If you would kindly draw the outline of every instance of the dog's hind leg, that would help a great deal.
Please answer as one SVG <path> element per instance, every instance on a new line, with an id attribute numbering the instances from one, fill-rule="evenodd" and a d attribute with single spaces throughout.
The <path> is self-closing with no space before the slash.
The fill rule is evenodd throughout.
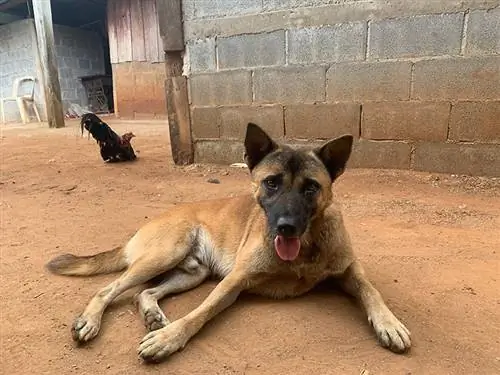
<path id="1" fill-rule="evenodd" d="M 140 313 L 146 327 L 150 331 L 156 330 L 162 328 L 167 325 L 169 321 L 159 306 L 158 301 L 168 295 L 187 291 L 196 287 L 206 280 L 210 273 L 209 268 L 202 264 L 194 257 L 188 256 L 174 269 L 168 272 L 165 279 L 157 286 L 153 288 L 147 289 L 136 295 L 135 299 Z"/>
<path id="2" fill-rule="evenodd" d="M 119 278 L 96 293 L 87 306 L 81 315 L 77 317 L 72 327 L 72 336 L 75 341 L 81 343 L 89 341 L 98 334 L 100 327 L 102 316 L 107 306 L 118 296 L 127 290 L 135 286 L 142 284 L 159 275 L 176 267 L 187 256 L 193 245 L 193 241 L 192 236 L 187 235 L 185 241 L 179 241 L 179 237 L 172 236 L 169 242 L 156 243 L 154 248 L 144 249 L 140 253 L 132 262 L 127 270 Z M 139 239 L 133 244 L 134 248 L 146 245 Z"/>

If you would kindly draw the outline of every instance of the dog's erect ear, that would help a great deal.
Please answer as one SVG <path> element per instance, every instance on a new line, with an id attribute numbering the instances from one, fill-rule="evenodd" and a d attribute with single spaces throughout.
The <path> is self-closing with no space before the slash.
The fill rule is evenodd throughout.
<path id="1" fill-rule="evenodd" d="M 328 142 L 321 147 L 315 149 L 314 151 L 326 167 L 330 175 L 332 182 L 336 180 L 344 171 L 352 150 L 353 138 L 351 135 L 345 135 Z"/>
<path id="2" fill-rule="evenodd" d="M 245 161 L 249 169 L 251 170 L 266 156 L 278 148 L 278 145 L 257 125 L 253 123 L 248 123 L 246 133 L 244 144 L 245 148 Z"/>

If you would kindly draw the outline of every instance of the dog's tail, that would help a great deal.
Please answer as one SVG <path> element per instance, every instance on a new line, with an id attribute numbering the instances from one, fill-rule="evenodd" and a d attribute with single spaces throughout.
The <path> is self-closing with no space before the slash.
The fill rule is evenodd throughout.
<path id="1" fill-rule="evenodd" d="M 76 256 L 72 254 L 65 254 L 58 256 L 47 263 L 46 268 L 51 272 L 55 274 L 71 276 L 88 276 L 116 272 L 124 270 L 128 266 L 122 246 L 120 246 L 108 251 L 89 256 Z"/>

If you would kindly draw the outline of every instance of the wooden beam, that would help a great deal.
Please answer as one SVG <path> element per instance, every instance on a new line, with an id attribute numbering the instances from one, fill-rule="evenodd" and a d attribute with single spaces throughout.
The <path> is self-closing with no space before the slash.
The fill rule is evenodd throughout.
<path id="1" fill-rule="evenodd" d="M 191 134 L 190 112 L 188 98 L 187 77 L 182 76 L 182 67 L 183 63 L 182 56 L 180 52 L 165 53 L 166 74 L 165 89 L 168 120 L 172 155 L 175 164 L 180 165 L 185 165 L 192 164 L 194 160 L 193 144 Z"/>
<path id="2" fill-rule="evenodd" d="M 110 60 L 111 64 L 117 63 L 119 62 L 118 57 L 118 37 L 116 31 L 116 22 L 117 24 L 116 15 L 116 0 L 107 0 L 107 19 L 108 35 L 110 54 Z"/>
<path id="3" fill-rule="evenodd" d="M 182 51 L 184 50 L 183 28 L 182 19 L 182 7 L 181 0 L 157 0 L 157 8 L 159 23 L 160 34 L 163 42 L 163 49 L 165 52 Z"/>
<path id="4" fill-rule="evenodd" d="M 32 1 L 37 41 L 37 45 L 41 71 L 42 80 L 45 96 L 45 105 L 49 127 L 54 128 L 59 128 L 64 127 L 64 117 L 62 104 L 61 93 L 56 57 L 51 8 L 51 2 L 46 0 L 34 0 Z"/>
<path id="5" fill-rule="evenodd" d="M 180 0 L 157 0 L 157 7 L 159 27 L 165 53 L 165 61 L 166 73 L 165 90 L 172 156 L 175 164 L 180 165 L 192 164 L 194 160 L 193 143 L 191 133 L 190 111 L 188 97 L 187 78 L 182 75 L 183 61 L 182 53 L 184 46 L 182 27 L 182 12 Z"/>

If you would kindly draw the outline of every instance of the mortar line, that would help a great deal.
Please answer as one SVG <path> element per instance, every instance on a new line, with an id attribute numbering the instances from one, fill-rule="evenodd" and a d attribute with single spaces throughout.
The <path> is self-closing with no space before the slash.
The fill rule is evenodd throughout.
<path id="1" fill-rule="evenodd" d="M 414 92 L 414 84 L 415 66 L 415 62 L 412 62 L 411 64 L 410 79 L 409 92 L 409 96 L 408 100 L 412 100 Z"/>
<path id="2" fill-rule="evenodd" d="M 450 102 L 449 114 L 448 115 L 447 128 L 446 141 L 449 141 L 450 139 L 450 134 L 451 120 L 452 114 L 453 104 L 454 103 Z"/>
<path id="3" fill-rule="evenodd" d="M 325 104 L 328 100 L 328 84 L 327 79 L 328 75 L 327 73 L 331 66 L 332 65 L 329 65 L 324 67 L 324 81 L 323 79 L 324 86 L 323 90 L 324 94 L 323 101 Z"/>
<path id="4" fill-rule="evenodd" d="M 363 112 L 363 104 L 360 104 L 360 116 L 358 126 L 358 137 L 361 138 L 362 134 L 362 130 Z"/>
<path id="5" fill-rule="evenodd" d="M 256 103 L 255 102 L 255 93 L 254 76 L 254 70 L 251 70 L 251 83 L 252 99 L 252 104 Z"/>
<path id="6" fill-rule="evenodd" d="M 467 9 L 464 14 L 462 27 L 461 42 L 460 51 L 460 55 L 464 55 L 465 53 L 465 49 L 467 45 L 467 35 L 469 19 L 469 9 Z"/>
<path id="7" fill-rule="evenodd" d="M 286 137 L 286 128 L 285 117 L 286 119 L 285 115 L 286 107 L 285 105 L 282 105 L 282 109 L 283 125 L 283 134 L 285 139 Z"/>
<path id="8" fill-rule="evenodd" d="M 218 38 L 216 35 L 214 39 L 215 51 L 215 57 L 216 71 L 219 71 L 219 64 L 218 47 Z"/>
<path id="9" fill-rule="evenodd" d="M 367 21 L 366 30 L 366 40 L 364 44 L 365 45 L 365 49 L 364 60 L 367 61 L 369 57 L 370 40 L 371 32 L 371 20 L 369 20 Z"/>
<path id="10" fill-rule="evenodd" d="M 285 38 L 285 66 L 288 66 L 289 62 L 289 53 L 288 36 L 288 29 L 286 29 L 284 30 L 285 34 L 284 36 Z"/>
<path id="11" fill-rule="evenodd" d="M 414 168 L 415 152 L 416 154 L 416 147 L 414 143 L 410 143 L 410 147 L 409 164 L 409 170 L 413 170 Z"/>

